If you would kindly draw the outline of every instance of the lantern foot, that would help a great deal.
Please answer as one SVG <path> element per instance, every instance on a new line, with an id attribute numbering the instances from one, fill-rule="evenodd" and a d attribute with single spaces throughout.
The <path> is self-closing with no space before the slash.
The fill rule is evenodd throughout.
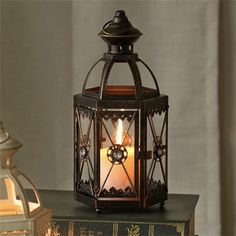
<path id="1" fill-rule="evenodd" d="M 164 208 L 165 202 L 163 201 L 161 202 L 160 203 L 160 208 Z"/>

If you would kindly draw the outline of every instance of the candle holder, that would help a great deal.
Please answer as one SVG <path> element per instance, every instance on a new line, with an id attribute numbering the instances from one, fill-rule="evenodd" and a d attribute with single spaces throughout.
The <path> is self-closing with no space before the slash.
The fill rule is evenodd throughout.
<path id="1" fill-rule="evenodd" d="M 51 210 L 43 208 L 41 200 L 38 192 L 33 184 L 22 172 L 18 170 L 12 159 L 15 152 L 23 145 L 8 134 L 3 128 L 2 122 L 0 122 L 0 235 L 8 235 L 47 236 L 51 236 L 51 224 L 52 214 Z"/>
<path id="2" fill-rule="evenodd" d="M 112 20 L 106 23 L 99 34 L 108 45 L 108 52 L 92 66 L 87 75 L 84 83 L 82 93 L 74 96 L 74 190 L 76 199 L 94 207 L 99 211 L 111 208 L 146 208 L 159 202 L 162 207 L 167 198 L 168 186 L 167 176 L 168 170 L 168 150 L 167 146 L 168 120 L 168 96 L 160 94 L 159 87 L 154 74 L 145 62 L 139 58 L 137 53 L 133 53 L 133 45 L 142 34 L 138 29 L 134 28 L 128 19 L 124 11 L 118 10 Z M 122 63 L 128 65 L 132 73 L 133 85 L 109 85 L 109 76 L 113 65 Z M 102 75 L 97 86 L 88 88 L 87 84 L 91 73 L 99 63 L 103 63 Z M 154 87 L 150 88 L 143 85 L 139 68 L 140 64 L 145 68 L 151 77 Z"/>

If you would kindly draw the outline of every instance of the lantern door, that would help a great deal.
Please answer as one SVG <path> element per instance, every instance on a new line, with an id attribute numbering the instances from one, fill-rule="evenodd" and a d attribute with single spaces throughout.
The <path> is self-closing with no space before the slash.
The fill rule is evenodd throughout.
<path id="1" fill-rule="evenodd" d="M 94 111 L 86 108 L 82 106 L 76 106 L 75 109 L 75 135 L 74 133 L 75 139 L 75 188 L 77 192 L 85 196 L 91 197 L 95 197 L 94 190 L 94 178 L 95 166 L 94 155 L 95 157 L 94 148 Z"/>
<path id="2" fill-rule="evenodd" d="M 138 126 L 139 118 L 137 110 L 127 110 L 123 109 L 121 110 L 104 110 L 97 113 L 98 125 L 98 133 L 99 137 L 97 138 L 98 146 L 98 176 L 99 178 L 97 195 L 100 200 L 104 199 L 105 200 L 109 199 L 113 200 L 118 199 L 121 201 L 127 200 L 127 198 L 139 199 L 139 177 L 138 142 L 138 137 L 139 133 Z"/>
<path id="3" fill-rule="evenodd" d="M 145 197 L 147 206 L 152 205 L 158 202 L 164 202 L 167 198 L 167 191 L 168 187 L 167 178 L 168 171 L 167 166 L 167 161 L 168 161 L 167 157 L 168 153 L 167 150 L 168 114 L 168 110 L 157 110 L 147 114 L 147 152 L 148 154 L 146 160 L 146 190 Z"/>

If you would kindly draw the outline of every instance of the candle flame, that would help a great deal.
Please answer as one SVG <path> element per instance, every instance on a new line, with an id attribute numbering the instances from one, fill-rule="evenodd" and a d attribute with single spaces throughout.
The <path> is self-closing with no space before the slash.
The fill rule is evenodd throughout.
<path id="1" fill-rule="evenodd" d="M 116 136 L 116 144 L 120 144 L 121 146 L 123 139 L 122 141 L 123 135 L 123 124 L 121 120 L 122 119 L 118 119 L 118 122 Z"/>

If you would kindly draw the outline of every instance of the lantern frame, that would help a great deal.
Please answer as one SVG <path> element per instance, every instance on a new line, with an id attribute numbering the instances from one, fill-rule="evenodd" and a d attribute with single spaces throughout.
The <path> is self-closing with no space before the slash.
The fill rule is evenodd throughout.
<path id="1" fill-rule="evenodd" d="M 118 10 L 115 14 L 113 20 L 106 23 L 99 35 L 105 40 L 108 45 L 108 52 L 92 66 L 87 75 L 83 87 L 82 94 L 74 95 L 74 187 L 75 199 L 95 207 L 98 211 L 102 209 L 117 208 L 146 208 L 154 204 L 159 203 L 163 206 L 168 194 L 168 106 L 168 96 L 160 93 L 159 87 L 154 74 L 145 62 L 139 58 L 137 54 L 133 52 L 133 43 L 143 34 L 131 25 L 126 16 L 124 11 Z M 123 185 L 123 189 L 115 189 L 113 186 L 110 190 L 106 189 L 105 194 L 102 194 L 104 185 L 101 184 L 101 143 L 104 138 L 102 134 L 104 130 L 110 140 L 112 149 L 116 149 L 104 122 L 109 119 L 117 122 L 118 118 L 126 122 L 130 122 L 134 130 L 134 179 L 133 184 L 122 161 L 118 160 L 118 164 L 122 165 L 124 170 L 131 185 L 129 191 Z M 116 63 L 127 63 L 132 73 L 134 82 L 134 86 L 108 86 L 107 84 L 112 67 Z M 98 87 L 87 88 L 87 83 L 91 73 L 100 61 L 104 63 L 100 84 Z M 144 65 L 154 81 L 155 88 L 143 87 L 138 62 Z M 160 135 L 157 134 L 154 125 L 153 118 L 156 114 L 164 117 L 161 126 Z M 155 181 L 153 177 L 157 162 L 159 164 L 161 174 L 162 172 L 163 181 Z M 89 135 L 92 128 L 93 132 L 93 161 L 89 155 Z M 86 135 L 83 135 L 81 119 L 89 119 L 88 129 Z M 89 172 L 89 179 L 87 182 L 82 179 L 82 174 L 85 162 Z M 148 137 L 148 127 L 149 127 L 153 144 L 153 151 L 147 150 Z M 111 172 L 115 161 L 111 162 Z M 111 153 L 107 153 L 108 158 Z"/>

